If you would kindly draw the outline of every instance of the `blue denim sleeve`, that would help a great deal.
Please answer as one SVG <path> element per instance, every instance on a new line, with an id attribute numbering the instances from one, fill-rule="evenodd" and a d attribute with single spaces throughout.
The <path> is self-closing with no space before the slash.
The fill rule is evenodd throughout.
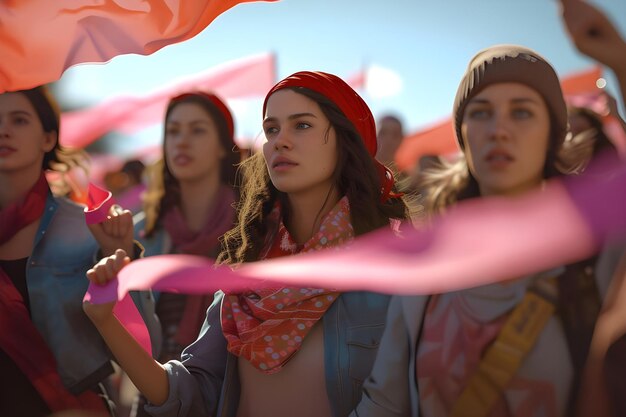
<path id="1" fill-rule="evenodd" d="M 167 401 L 160 406 L 148 404 L 144 407 L 148 413 L 156 417 L 185 417 L 189 416 L 208 417 L 215 416 L 226 370 L 227 350 L 227 343 L 222 332 L 220 316 L 221 304 L 223 293 L 217 292 L 214 301 L 207 311 L 207 316 L 197 340 L 185 349 L 181 356 L 181 361 L 169 361 L 165 366 L 169 383 L 169 395 Z"/>

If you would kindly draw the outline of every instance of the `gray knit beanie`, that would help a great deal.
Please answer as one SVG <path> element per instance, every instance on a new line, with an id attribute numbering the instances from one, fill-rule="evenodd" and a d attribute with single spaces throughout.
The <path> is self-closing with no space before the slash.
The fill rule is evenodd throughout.
<path id="1" fill-rule="evenodd" d="M 568 118 L 566 106 L 558 77 L 552 66 L 538 53 L 525 47 L 514 45 L 496 45 L 478 52 L 470 62 L 467 70 L 457 90 L 453 111 L 456 134 L 459 145 L 463 149 L 461 126 L 465 108 L 470 99 L 488 86 L 497 83 L 515 82 L 526 85 L 538 92 L 544 99 L 550 113 L 555 135 L 551 140 L 561 143 L 564 139 L 568 129 Z"/>

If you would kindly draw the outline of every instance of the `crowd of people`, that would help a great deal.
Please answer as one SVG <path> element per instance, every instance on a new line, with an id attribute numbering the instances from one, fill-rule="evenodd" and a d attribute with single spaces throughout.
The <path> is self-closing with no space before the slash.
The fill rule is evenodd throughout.
<path id="1" fill-rule="evenodd" d="M 452 116 L 460 153 L 453 163 L 429 157 L 418 182 L 396 171 L 393 158 L 404 134 L 401 119 L 389 114 L 377 122 L 365 101 L 340 77 L 320 71 L 299 71 L 279 81 L 265 96 L 261 125 L 265 141 L 261 151 L 243 159 L 236 146 L 233 114 L 223 100 L 212 92 L 192 91 L 170 98 L 164 118 L 162 159 L 145 170 L 139 161 L 127 164 L 115 181 L 118 200 L 100 223 L 86 224 L 82 205 L 51 192 L 45 175 L 72 166 L 72 152 L 59 146 L 60 112 L 45 86 L 0 94 L 0 362 L 2 366 L 1 416 L 217 416 L 229 417 L 292 416 L 477 416 L 626 416 L 626 281 L 626 240 L 611 242 L 593 257 L 527 276 L 503 276 L 499 283 L 440 294 L 405 296 L 321 288 L 281 286 L 202 294 L 143 291 L 131 293 L 149 333 L 153 351 L 147 352 L 115 315 L 115 303 L 82 302 L 89 283 L 107 285 L 128 264 L 137 258 L 167 254 L 198 255 L 233 268 L 246 263 L 322 250 L 345 251 L 355 238 L 385 227 L 401 239 L 405 227 L 428 227 L 428 222 L 467 200 L 491 197 L 510 199 L 542 188 L 548 179 L 581 174 L 598 153 L 620 158 L 602 124 L 604 119 L 589 109 L 567 107 L 558 76 L 548 59 L 531 49 L 516 45 L 493 45 L 473 56 L 458 86 Z M 564 28 L 579 51 L 612 70 L 619 83 L 621 100 L 626 99 L 626 40 L 599 8 L 580 0 L 561 0 Z M 132 410 L 126 410 L 111 379 L 116 363 L 138 390 Z"/>

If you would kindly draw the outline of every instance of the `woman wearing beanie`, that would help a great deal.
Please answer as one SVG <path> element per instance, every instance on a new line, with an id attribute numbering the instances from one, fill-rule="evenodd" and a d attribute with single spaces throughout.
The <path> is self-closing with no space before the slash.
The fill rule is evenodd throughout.
<path id="1" fill-rule="evenodd" d="M 600 294 L 609 284 L 597 281 L 593 272 L 594 260 L 522 277 L 505 277 L 506 282 L 426 297 L 394 297 L 390 305 L 387 327 L 371 377 L 365 382 L 363 399 L 354 413 L 359 416 L 418 416 L 432 417 L 455 416 L 489 417 L 502 416 L 570 416 L 600 305 Z M 458 89 L 453 112 L 457 138 L 464 157 L 457 165 L 443 168 L 427 192 L 426 207 L 430 214 L 441 213 L 459 200 L 484 197 L 510 198 L 541 187 L 544 180 L 561 174 L 560 150 L 567 131 L 567 111 L 557 76 L 551 65 L 535 51 L 516 45 L 497 45 L 479 52 L 471 61 Z"/>
<path id="2" fill-rule="evenodd" d="M 86 305 L 85 309 L 128 375 L 151 403 L 145 409 L 154 416 L 215 416 L 336 417 L 347 416 L 360 400 L 362 382 L 369 375 L 385 324 L 389 296 L 363 292 L 340 293 L 332 289 L 280 287 L 225 294 L 217 292 L 198 339 L 183 352 L 181 361 L 171 360 L 163 366 L 151 359 L 125 331 L 111 312 L 112 305 Z M 374 119 L 365 102 L 342 80 L 331 74 L 305 71 L 293 74 L 278 83 L 266 96 L 263 111 L 263 128 L 266 138 L 262 152 L 243 162 L 244 173 L 237 225 L 223 237 L 222 263 L 234 264 L 325 249 L 335 250 L 360 235 L 381 227 L 389 227 L 408 217 L 408 208 L 396 192 L 392 174 L 373 158 L 376 152 L 376 133 Z M 125 263 L 123 250 L 100 262 L 88 276 L 94 280 L 97 275 L 109 281 Z"/>

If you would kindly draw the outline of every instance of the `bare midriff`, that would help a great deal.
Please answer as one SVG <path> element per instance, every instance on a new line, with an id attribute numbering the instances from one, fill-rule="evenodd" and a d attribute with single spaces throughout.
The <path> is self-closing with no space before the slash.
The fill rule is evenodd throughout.
<path id="1" fill-rule="evenodd" d="M 279 372 L 269 375 L 260 371 L 243 358 L 239 358 L 238 365 L 241 388 L 237 417 L 331 417 L 331 411 L 326 389 L 324 365 L 324 341 L 323 328 L 320 321 L 312 329 L 305 339 L 300 349 L 283 367 Z"/>

